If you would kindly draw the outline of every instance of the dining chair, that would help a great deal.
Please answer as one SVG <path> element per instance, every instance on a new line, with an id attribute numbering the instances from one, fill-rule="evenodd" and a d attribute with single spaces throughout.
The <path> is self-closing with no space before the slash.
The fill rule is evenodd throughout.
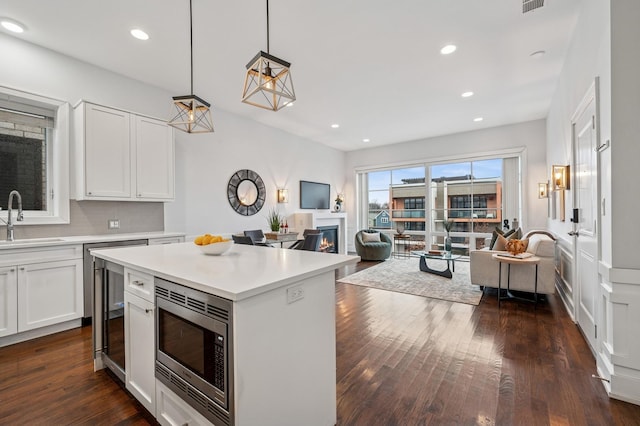
<path id="1" fill-rule="evenodd" d="M 323 234 L 319 233 L 320 234 L 308 234 L 305 238 L 303 243 L 299 250 L 314 251 L 319 251 L 322 240 Z"/>

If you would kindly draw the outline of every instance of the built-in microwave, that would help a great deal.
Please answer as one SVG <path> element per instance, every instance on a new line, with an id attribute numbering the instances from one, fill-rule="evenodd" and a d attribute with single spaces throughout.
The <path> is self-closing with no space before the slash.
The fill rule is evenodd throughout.
<path id="1" fill-rule="evenodd" d="M 156 316 L 156 377 L 188 403 L 216 425 L 226 425 L 233 424 L 233 374 L 232 341 L 232 301 L 186 287 L 155 277 Z"/>

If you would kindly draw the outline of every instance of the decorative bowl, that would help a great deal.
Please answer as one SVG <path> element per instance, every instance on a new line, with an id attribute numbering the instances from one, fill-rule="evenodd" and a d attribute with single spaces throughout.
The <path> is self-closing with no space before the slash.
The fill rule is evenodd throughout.
<path id="1" fill-rule="evenodd" d="M 207 255 L 221 255 L 225 253 L 230 250 L 230 249 L 234 243 L 231 239 L 228 241 L 219 242 L 215 243 L 211 243 L 206 245 L 201 245 L 199 246 L 202 252 Z"/>
<path id="2" fill-rule="evenodd" d="M 513 240 L 508 240 L 505 245 L 506 247 L 506 251 L 507 251 L 514 256 L 522 253 L 527 249 L 527 245 L 524 241 L 516 239 L 511 239 Z"/>

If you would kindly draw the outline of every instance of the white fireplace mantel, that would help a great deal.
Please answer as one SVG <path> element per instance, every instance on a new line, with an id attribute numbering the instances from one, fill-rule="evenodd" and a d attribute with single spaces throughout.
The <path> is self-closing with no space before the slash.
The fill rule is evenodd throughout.
<path id="1" fill-rule="evenodd" d="M 302 232 L 306 229 L 315 229 L 320 226 L 338 226 L 338 246 L 340 254 L 347 254 L 347 213 L 338 213 L 313 211 L 311 212 L 302 212 L 294 213 L 294 223 L 296 231 Z"/>

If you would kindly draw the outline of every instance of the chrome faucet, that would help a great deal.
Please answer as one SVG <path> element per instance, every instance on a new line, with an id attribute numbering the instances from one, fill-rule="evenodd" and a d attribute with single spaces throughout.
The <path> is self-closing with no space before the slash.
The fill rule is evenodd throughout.
<path id="1" fill-rule="evenodd" d="M 17 221 L 23 221 L 24 217 L 23 216 L 22 201 L 20 193 L 16 190 L 10 191 L 8 202 L 8 218 L 6 222 L 0 218 L 7 226 L 7 241 L 14 241 L 14 225 L 12 215 L 13 204 L 13 200 L 14 196 L 17 196 L 18 202 L 18 214 L 16 218 Z"/>

